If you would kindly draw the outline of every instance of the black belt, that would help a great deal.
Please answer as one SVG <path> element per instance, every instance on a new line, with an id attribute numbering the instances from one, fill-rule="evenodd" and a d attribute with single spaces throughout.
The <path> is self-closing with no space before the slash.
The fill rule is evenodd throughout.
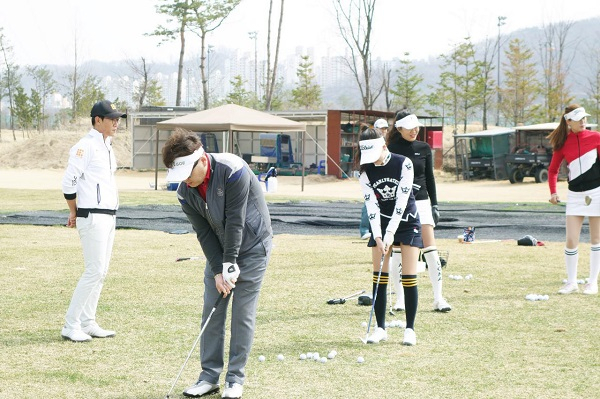
<path id="1" fill-rule="evenodd" d="M 76 212 L 76 216 L 78 217 L 82 217 L 86 218 L 88 217 L 90 213 L 95 213 L 112 215 L 116 215 L 116 210 L 107 209 L 87 208 L 78 208 Z"/>

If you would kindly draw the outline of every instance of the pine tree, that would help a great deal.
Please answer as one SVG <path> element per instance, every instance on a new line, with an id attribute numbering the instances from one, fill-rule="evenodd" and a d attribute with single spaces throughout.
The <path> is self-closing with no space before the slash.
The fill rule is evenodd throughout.
<path id="1" fill-rule="evenodd" d="M 504 88 L 501 91 L 503 101 L 500 105 L 501 112 L 507 120 L 510 120 L 513 126 L 530 123 L 539 115 L 540 109 L 539 105 L 535 104 L 536 99 L 540 93 L 540 85 L 536 78 L 537 73 L 536 68 L 536 63 L 532 60 L 534 53 L 528 49 L 520 39 L 512 39 L 509 44 L 509 49 L 504 53 L 509 62 L 503 63 L 505 74 Z"/>
<path id="2" fill-rule="evenodd" d="M 321 89 L 319 85 L 314 82 L 315 76 L 312 67 L 313 64 L 308 55 L 303 55 L 296 74 L 299 80 L 296 86 L 292 91 L 292 103 L 300 108 L 311 110 L 318 109 L 321 104 Z"/>
<path id="3" fill-rule="evenodd" d="M 400 60 L 400 67 L 396 70 L 398 74 L 394 86 L 390 91 L 393 96 L 392 104 L 401 109 L 408 109 L 412 112 L 416 112 L 421 111 L 425 103 L 425 95 L 420 94 L 419 86 L 424 80 L 423 75 L 416 72 L 416 67 L 409 58 L 410 53 L 404 53 L 405 58 Z"/>

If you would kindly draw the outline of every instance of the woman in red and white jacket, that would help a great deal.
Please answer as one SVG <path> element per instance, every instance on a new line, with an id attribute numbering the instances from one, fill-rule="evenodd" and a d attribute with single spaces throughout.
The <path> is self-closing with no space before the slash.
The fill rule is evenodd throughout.
<path id="1" fill-rule="evenodd" d="M 593 295 L 598 293 L 598 287 L 597 280 L 600 267 L 600 132 L 586 130 L 586 117 L 591 115 L 586 113 L 584 108 L 576 104 L 567 106 L 558 127 L 548 137 L 553 148 L 553 154 L 549 169 L 549 185 L 551 196 L 549 201 L 553 204 L 557 204 L 560 200 L 556 190 L 559 167 L 563 159 L 568 163 L 568 190 L 566 212 L 566 236 L 565 257 L 567 276 L 567 283 L 557 291 L 561 294 L 568 294 L 578 292 L 577 277 L 578 255 L 578 246 L 584 218 L 588 216 L 591 243 L 590 264 L 590 272 L 589 279 L 583 290 L 584 294 Z"/>

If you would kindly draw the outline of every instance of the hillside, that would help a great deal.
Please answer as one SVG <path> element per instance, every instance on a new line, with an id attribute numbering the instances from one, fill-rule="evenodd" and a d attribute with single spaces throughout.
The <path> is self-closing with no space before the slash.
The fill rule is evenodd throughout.
<path id="1" fill-rule="evenodd" d="M 2 130 L 0 145 L 0 169 L 62 169 L 66 167 L 70 148 L 83 136 L 89 131 L 86 127 L 79 130 L 47 131 L 43 133 L 31 133 L 29 138 L 23 136 L 23 132 L 16 132 L 17 141 L 13 140 L 12 131 Z M 113 142 L 113 146 L 119 167 L 131 167 L 131 145 L 130 134 L 124 130 L 120 130 Z"/>

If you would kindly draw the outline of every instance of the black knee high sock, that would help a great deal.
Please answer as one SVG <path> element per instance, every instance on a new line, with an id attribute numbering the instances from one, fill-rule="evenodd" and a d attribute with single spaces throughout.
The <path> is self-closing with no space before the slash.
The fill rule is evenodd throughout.
<path id="1" fill-rule="evenodd" d="M 405 297 L 406 328 L 414 329 L 414 323 L 416 315 L 418 303 L 418 294 L 417 279 L 417 275 L 402 275 L 402 284 Z"/>
<path id="2" fill-rule="evenodd" d="M 375 303 L 374 311 L 376 318 L 378 327 L 385 329 L 385 319 L 387 307 L 387 288 L 389 277 L 389 273 L 383 272 L 382 271 L 381 275 Z M 378 272 L 373 272 L 373 298 L 375 298 L 375 290 L 377 286 Z"/>

